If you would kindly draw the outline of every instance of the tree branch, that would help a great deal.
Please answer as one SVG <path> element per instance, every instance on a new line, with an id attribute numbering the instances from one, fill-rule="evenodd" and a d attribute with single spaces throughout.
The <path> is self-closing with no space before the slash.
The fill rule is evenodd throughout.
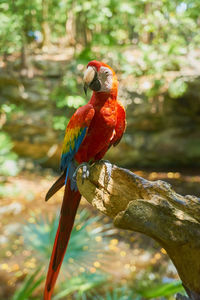
<path id="1" fill-rule="evenodd" d="M 178 194 L 171 188 L 170 184 L 160 180 L 156 181 L 149 181 L 127 170 L 113 166 L 110 180 L 109 181 L 106 166 L 100 162 L 91 167 L 89 178 L 82 183 L 82 169 L 79 170 L 77 177 L 77 182 L 80 193 L 95 207 L 103 213 L 111 217 L 115 226 L 121 228 L 143 233 L 155 239 L 167 252 L 176 267 L 183 284 L 190 298 L 195 300 L 200 299 L 200 198 L 193 196 L 182 196 Z"/>

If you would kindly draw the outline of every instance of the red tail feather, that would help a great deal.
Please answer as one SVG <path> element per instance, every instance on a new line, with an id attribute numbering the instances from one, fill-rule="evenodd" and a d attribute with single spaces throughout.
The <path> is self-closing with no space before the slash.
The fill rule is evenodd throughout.
<path id="1" fill-rule="evenodd" d="M 48 201 L 59 189 L 63 187 L 65 183 L 66 173 L 67 172 L 63 172 L 63 173 L 51 187 L 47 193 L 45 199 L 45 201 Z"/>
<path id="2" fill-rule="evenodd" d="M 67 247 L 70 236 L 73 226 L 76 213 L 80 200 L 81 196 L 78 191 L 72 191 L 70 187 L 70 180 L 68 179 L 65 189 L 62 206 L 61 211 L 59 224 L 56 235 L 55 239 L 51 258 L 48 271 L 45 287 L 44 300 L 50 300 L 59 272 L 62 263 Z"/>

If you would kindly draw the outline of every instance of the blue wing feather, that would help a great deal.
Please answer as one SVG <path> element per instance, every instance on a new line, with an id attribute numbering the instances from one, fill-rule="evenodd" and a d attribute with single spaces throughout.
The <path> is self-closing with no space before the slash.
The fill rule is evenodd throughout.
<path id="1" fill-rule="evenodd" d="M 61 158 L 61 162 L 60 166 L 61 170 L 62 171 L 66 172 L 66 182 L 68 176 L 71 182 L 71 186 L 72 190 L 77 189 L 76 183 L 73 179 L 73 175 L 76 168 L 76 162 L 74 161 L 74 157 L 78 151 L 87 133 L 87 130 L 90 125 L 90 123 L 94 116 L 95 112 L 94 108 L 91 104 L 87 104 L 87 105 L 80 107 L 74 114 L 70 120 L 67 126 L 63 145 L 63 149 Z"/>
<path id="2" fill-rule="evenodd" d="M 85 137 L 87 131 L 87 127 L 86 127 L 82 129 L 81 128 L 80 133 L 73 142 L 75 143 L 73 143 L 71 142 L 69 146 L 69 151 L 65 153 L 63 151 L 61 158 L 61 166 L 60 164 L 61 171 L 63 171 L 67 168 L 69 164 L 73 159 L 79 148 L 82 142 Z M 71 145 L 74 144 L 74 146 Z"/>

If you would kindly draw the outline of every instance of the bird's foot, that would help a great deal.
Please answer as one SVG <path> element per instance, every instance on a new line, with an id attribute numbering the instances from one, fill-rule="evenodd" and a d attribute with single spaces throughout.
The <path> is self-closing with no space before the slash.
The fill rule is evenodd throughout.
<path id="1" fill-rule="evenodd" d="M 101 159 L 103 160 L 99 160 L 99 163 L 103 163 L 106 167 L 107 182 L 111 181 L 110 180 L 113 166 L 110 162 L 111 161 L 105 160 Z"/>
<path id="2" fill-rule="evenodd" d="M 80 168 L 82 168 L 82 185 L 84 182 L 84 180 L 89 178 L 90 172 L 90 164 L 85 162 L 83 163 L 81 163 L 76 169 L 73 175 L 73 179 L 76 181 L 77 174 Z"/>
<path id="3" fill-rule="evenodd" d="M 73 180 L 76 181 L 76 179 L 79 169 L 82 168 L 82 185 L 84 182 L 84 180 L 89 178 L 90 174 L 90 167 L 96 163 L 93 163 L 92 165 L 86 162 L 82 163 L 76 168 L 76 169 L 73 175 Z M 106 167 L 106 178 L 107 183 L 108 183 L 111 177 L 112 169 L 113 166 L 112 165 L 108 160 L 99 160 L 98 163 L 101 163 L 105 165 Z"/>

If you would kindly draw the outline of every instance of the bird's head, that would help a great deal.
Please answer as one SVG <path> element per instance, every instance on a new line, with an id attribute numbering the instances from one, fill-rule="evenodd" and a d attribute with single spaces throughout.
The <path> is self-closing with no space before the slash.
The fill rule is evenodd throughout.
<path id="1" fill-rule="evenodd" d="M 117 90 L 118 82 L 115 73 L 112 69 L 111 67 L 104 63 L 94 60 L 88 63 L 86 71 L 85 70 L 83 81 L 84 79 L 84 90 L 86 94 L 87 92 L 88 87 L 95 92 L 100 92 L 109 93 L 116 92 Z"/>

